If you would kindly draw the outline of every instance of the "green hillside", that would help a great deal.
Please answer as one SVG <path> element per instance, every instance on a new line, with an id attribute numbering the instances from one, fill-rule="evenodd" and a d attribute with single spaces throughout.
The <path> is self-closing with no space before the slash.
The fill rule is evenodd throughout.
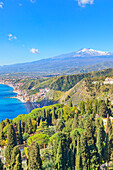
<path id="1" fill-rule="evenodd" d="M 113 74 L 113 69 L 111 68 L 109 69 L 108 69 L 100 71 L 87 73 L 83 73 L 71 75 L 57 76 L 49 78 L 36 79 L 32 79 L 24 80 L 26 79 L 20 80 L 18 81 L 24 82 L 24 86 L 23 84 L 22 89 L 26 89 L 27 90 L 31 93 L 36 93 L 41 88 L 49 87 L 51 89 L 59 91 L 67 91 L 73 87 L 80 81 L 85 78 L 94 78 L 94 77 L 96 78 L 109 76 L 110 78 Z"/>

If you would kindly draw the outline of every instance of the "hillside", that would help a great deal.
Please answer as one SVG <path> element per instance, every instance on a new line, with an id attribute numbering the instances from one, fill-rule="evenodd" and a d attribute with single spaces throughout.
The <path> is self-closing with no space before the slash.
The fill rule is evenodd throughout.
<path id="1" fill-rule="evenodd" d="M 113 100 L 112 91 L 113 86 L 111 85 L 106 85 L 102 84 L 104 81 L 106 77 L 113 77 L 113 69 L 108 69 L 104 70 L 95 72 L 85 73 L 63 76 L 57 76 L 49 78 L 36 79 L 20 80 L 20 82 L 24 82 L 24 85 L 20 88 L 22 89 L 26 89 L 29 94 L 31 95 L 36 93 L 40 91 L 38 90 L 41 89 L 48 87 L 50 88 L 50 91 L 47 93 L 46 98 L 42 99 L 41 100 L 40 102 L 44 104 L 44 103 L 48 103 L 47 105 L 50 103 L 55 103 L 60 102 L 58 103 L 68 104 L 68 105 L 72 102 L 73 105 L 77 105 L 79 102 L 80 101 L 84 99 L 84 101 L 88 98 L 95 98 L 105 99 L 108 97 L 111 99 L 109 100 Z M 97 85 L 92 83 L 96 81 L 97 81 Z"/>
<path id="2" fill-rule="evenodd" d="M 94 100 L 96 98 L 100 100 L 100 99 L 103 100 L 107 100 L 108 97 L 112 102 L 113 98 L 113 85 L 111 84 L 104 84 L 104 80 L 103 77 L 98 79 L 97 80 L 97 81 L 93 78 L 89 79 L 91 78 L 86 78 L 77 83 L 75 86 L 68 91 L 64 93 L 64 95 L 60 98 L 59 102 L 65 104 L 70 105 L 71 102 L 73 106 L 77 105 L 80 101 L 83 101 L 81 100 L 87 101 L 88 97 L 89 98 Z M 97 82 L 97 83 L 93 83 L 96 82 Z"/>
<path id="3" fill-rule="evenodd" d="M 24 80 L 26 79 L 19 80 L 20 82 L 24 82 L 24 85 L 20 88 L 25 89 L 31 94 L 38 92 L 40 88 L 43 88 L 48 87 L 52 90 L 59 91 L 63 91 L 65 92 L 69 90 L 75 86 L 78 82 L 85 78 L 96 78 L 109 76 L 110 78 L 113 74 L 113 70 L 111 67 L 110 69 L 106 69 L 101 71 L 97 71 L 88 73 L 83 73 L 72 75 L 55 76 L 54 77 L 38 79 L 30 79 Z"/>
<path id="4" fill-rule="evenodd" d="M 65 74 L 75 74 L 84 73 L 88 73 L 94 71 L 100 71 L 105 69 L 112 68 L 113 66 L 113 62 L 111 61 L 109 62 L 105 62 L 91 65 L 84 66 L 80 68 L 72 68 L 66 71 Z"/>

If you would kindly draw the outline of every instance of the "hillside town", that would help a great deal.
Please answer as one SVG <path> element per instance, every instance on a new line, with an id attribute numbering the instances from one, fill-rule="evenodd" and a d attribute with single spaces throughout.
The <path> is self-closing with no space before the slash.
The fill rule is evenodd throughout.
<path id="1" fill-rule="evenodd" d="M 35 94 L 29 95 L 27 91 L 28 90 L 22 90 L 21 87 L 25 84 L 23 83 L 18 82 L 20 83 L 13 83 L 13 81 L 5 79 L 4 80 L 0 79 L 0 84 L 1 84 L 7 85 L 13 88 L 14 89 L 13 92 L 17 94 L 12 98 L 17 98 L 19 100 L 24 103 L 29 103 L 31 106 L 31 110 L 35 108 L 39 108 L 40 106 L 39 102 L 37 102 L 41 99 L 39 98 L 43 99 L 45 98 L 47 93 L 48 93 L 50 89 L 48 88 L 40 89 L 38 90 L 40 91 Z"/>

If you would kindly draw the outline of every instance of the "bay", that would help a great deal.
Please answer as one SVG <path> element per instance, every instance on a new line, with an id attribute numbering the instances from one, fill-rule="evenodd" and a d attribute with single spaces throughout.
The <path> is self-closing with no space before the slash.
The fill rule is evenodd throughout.
<path id="1" fill-rule="evenodd" d="M 13 97 L 17 94 L 13 92 L 13 88 L 6 85 L 0 84 L 0 121 L 1 119 L 5 120 L 6 118 L 11 119 L 15 118 L 16 117 L 20 114 L 27 114 L 26 107 L 25 109 L 24 103 L 23 103 L 19 100 L 15 98 L 10 98 L 8 97 Z"/>

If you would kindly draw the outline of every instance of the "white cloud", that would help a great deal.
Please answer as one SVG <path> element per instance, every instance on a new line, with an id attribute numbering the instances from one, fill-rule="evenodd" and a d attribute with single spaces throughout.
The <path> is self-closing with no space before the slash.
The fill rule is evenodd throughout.
<path id="1" fill-rule="evenodd" d="M 39 54 L 40 53 L 38 49 L 33 48 L 29 50 L 31 51 L 30 52 L 34 54 Z"/>
<path id="2" fill-rule="evenodd" d="M 91 4 L 91 6 L 94 2 L 94 0 L 75 0 L 78 1 L 78 5 L 82 7 L 85 7 L 86 4 Z"/>
<path id="3" fill-rule="evenodd" d="M 37 1 L 35 0 L 30 0 L 31 3 L 35 3 Z"/>
<path id="4" fill-rule="evenodd" d="M 22 6 L 22 3 L 18 3 L 19 6 Z"/>
<path id="5" fill-rule="evenodd" d="M 3 8 L 4 3 L 2 2 L 0 2 L 0 8 Z"/>
<path id="6" fill-rule="evenodd" d="M 16 40 L 17 38 L 17 37 L 11 34 L 11 33 L 9 34 L 8 35 L 8 40 L 14 40 L 12 39 Z"/>

